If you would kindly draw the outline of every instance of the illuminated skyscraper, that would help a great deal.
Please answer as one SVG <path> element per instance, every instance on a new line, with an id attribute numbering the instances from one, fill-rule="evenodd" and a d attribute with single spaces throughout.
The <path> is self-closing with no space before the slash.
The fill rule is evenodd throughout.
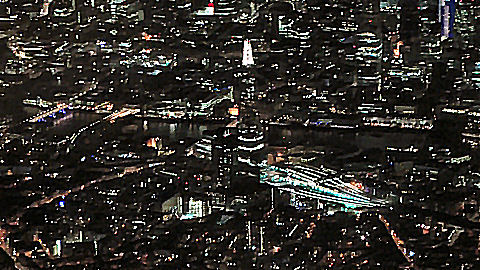
<path id="1" fill-rule="evenodd" d="M 460 44 L 465 48 L 471 49 L 475 47 L 475 34 L 480 27 L 477 17 L 479 12 L 480 6 L 480 2 L 476 1 L 459 1 L 455 15 L 455 22 L 454 26 L 455 32 L 461 40 Z"/>
<path id="2" fill-rule="evenodd" d="M 244 40 L 243 47 L 243 54 L 242 65 L 245 66 L 250 66 L 254 65 L 253 55 L 252 51 L 252 47 L 250 41 L 251 40 Z"/>
<path id="3" fill-rule="evenodd" d="M 442 39 L 446 39 L 454 37 L 453 36 L 453 30 L 455 18 L 455 0 L 439 0 L 439 22 L 440 22 L 442 26 L 441 31 Z"/>
<path id="4" fill-rule="evenodd" d="M 256 162 L 255 155 L 263 150 L 265 146 L 265 141 L 264 134 L 261 127 L 254 121 L 249 119 L 244 121 L 239 125 L 238 132 L 238 137 L 239 145 L 238 149 L 239 153 L 238 159 L 239 163 L 243 163 L 249 166 Z"/>
<path id="5" fill-rule="evenodd" d="M 233 124 L 228 125 L 228 127 L 224 129 L 218 129 L 212 141 L 212 160 L 216 168 L 214 176 L 215 180 L 215 188 L 229 188 L 234 171 L 236 162 L 236 145 L 234 137 L 236 136 L 236 122 L 233 122 Z"/>
<path id="6" fill-rule="evenodd" d="M 440 40 L 440 30 L 438 22 L 435 18 L 436 14 L 435 10 L 437 5 L 427 0 L 421 0 L 419 5 L 420 9 L 420 50 L 422 57 L 426 58 L 427 60 L 438 59 L 441 53 Z"/>
<path id="7" fill-rule="evenodd" d="M 254 70 L 254 62 L 253 58 L 252 47 L 250 42 L 248 39 L 243 41 L 243 47 L 242 66 L 238 70 L 235 75 L 236 78 L 238 78 L 238 87 L 235 88 L 235 94 L 234 94 L 236 103 L 239 104 L 240 109 L 239 110 L 240 115 L 250 114 L 248 112 L 252 110 L 253 103 L 256 99 L 255 81 Z"/>
<path id="8" fill-rule="evenodd" d="M 420 20 L 420 55 L 423 60 L 420 64 L 425 71 L 425 82 L 428 86 L 433 78 L 431 76 L 434 63 L 439 60 L 442 54 L 441 39 L 441 29 L 437 17 L 437 2 L 434 0 L 420 0 L 419 6 Z"/>
<path id="9" fill-rule="evenodd" d="M 237 75 L 239 79 L 239 83 L 237 88 L 240 96 L 237 100 L 239 104 L 239 120 L 236 132 L 236 137 L 237 165 L 235 171 L 235 175 L 240 178 L 247 177 L 259 177 L 259 171 L 255 164 L 259 161 L 260 153 L 265 148 L 263 130 L 257 118 L 258 114 L 255 105 L 258 98 L 255 82 L 255 70 L 251 44 L 248 39 L 244 41 L 242 64 Z"/>
<path id="10" fill-rule="evenodd" d="M 382 45 L 382 41 L 373 33 L 369 32 L 365 32 L 357 35 L 358 40 L 357 45 L 357 51 L 355 55 L 357 66 L 357 84 L 362 87 L 364 101 L 369 101 L 369 102 L 380 99 L 380 95 L 379 88 L 381 80 L 380 70 L 381 72 Z"/>

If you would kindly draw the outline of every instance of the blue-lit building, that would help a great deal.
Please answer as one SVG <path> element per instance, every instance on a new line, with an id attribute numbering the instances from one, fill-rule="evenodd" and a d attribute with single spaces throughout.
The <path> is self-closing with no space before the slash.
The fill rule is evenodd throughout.
<path id="1" fill-rule="evenodd" d="M 441 31 L 442 39 L 446 39 L 454 37 L 453 36 L 453 30 L 455 18 L 455 0 L 439 0 L 439 21 L 441 24 Z"/>

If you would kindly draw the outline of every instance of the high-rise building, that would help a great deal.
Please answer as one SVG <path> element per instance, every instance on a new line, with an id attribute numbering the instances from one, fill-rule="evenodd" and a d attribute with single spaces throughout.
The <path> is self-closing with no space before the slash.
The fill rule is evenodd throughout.
<path id="1" fill-rule="evenodd" d="M 473 49 L 474 45 L 474 39 L 476 31 L 478 30 L 480 26 L 478 22 L 478 15 L 480 7 L 480 2 L 476 1 L 460 1 L 456 10 L 455 16 L 454 29 L 458 36 L 461 40 L 460 44 L 462 45 L 464 49 Z"/>
<path id="2" fill-rule="evenodd" d="M 362 96 L 367 100 L 363 100 L 371 102 L 380 98 L 379 88 L 381 80 L 381 74 L 382 44 L 381 40 L 373 33 L 369 32 L 365 32 L 357 35 L 358 40 L 357 43 L 357 51 L 355 56 L 357 63 L 357 84 L 362 87 L 364 93 Z"/>
<path id="3" fill-rule="evenodd" d="M 233 124 L 225 129 L 221 129 L 217 130 L 216 135 L 212 141 L 212 160 L 216 169 L 215 174 L 215 186 L 218 188 L 229 188 L 230 186 L 232 177 L 233 177 L 237 156 L 236 140 L 234 139 L 236 131 L 236 126 Z"/>
<path id="4" fill-rule="evenodd" d="M 428 61 L 436 59 L 439 59 L 442 51 L 440 44 L 440 25 L 436 19 L 436 11 L 437 4 L 429 0 L 421 0 L 419 5 L 420 9 L 420 51 L 421 55 L 424 59 Z"/>
<path id="5" fill-rule="evenodd" d="M 475 65 L 474 69 L 472 73 L 472 81 L 477 88 L 480 88 L 480 62 L 476 62 Z"/>
<path id="6" fill-rule="evenodd" d="M 455 0 L 439 0 L 439 21 L 441 24 L 441 31 L 442 39 L 446 39 L 451 38 L 453 37 L 453 33 L 455 17 Z"/>
<path id="7" fill-rule="evenodd" d="M 288 26 L 292 24 L 291 15 L 295 13 L 292 5 L 288 4 L 287 2 L 278 2 L 272 3 L 271 8 L 270 6 L 268 17 L 269 17 L 268 22 L 270 30 L 271 37 L 274 39 L 279 39 L 281 35 L 285 35 L 286 31 L 292 28 Z"/>
<path id="8" fill-rule="evenodd" d="M 419 65 L 424 69 L 425 79 L 426 85 L 429 85 L 432 79 L 431 76 L 433 68 L 433 64 L 440 59 L 442 54 L 441 37 L 441 25 L 438 21 L 437 16 L 438 4 L 436 0 L 420 0 L 419 4 L 420 24 L 420 55 L 422 60 Z"/>
<path id="9" fill-rule="evenodd" d="M 234 75 L 237 79 L 237 86 L 234 90 L 234 99 L 237 104 L 239 104 L 239 112 L 240 116 L 244 115 L 248 115 L 253 109 L 254 103 L 257 99 L 256 89 L 255 84 L 255 73 L 253 55 L 252 48 L 251 44 L 249 40 L 244 40 L 243 45 L 242 64 L 237 70 Z"/>
<path id="10" fill-rule="evenodd" d="M 251 40 L 244 40 L 243 45 L 243 52 L 242 65 L 245 66 L 250 66 L 254 65 L 253 55 L 252 48 L 250 41 Z"/>
<path id="11" fill-rule="evenodd" d="M 250 119 L 243 119 L 242 123 L 239 125 L 238 132 L 238 159 L 239 163 L 243 163 L 249 166 L 259 161 L 259 159 L 256 159 L 256 154 L 262 151 L 265 147 L 265 141 L 264 134 L 261 127 L 256 123 Z"/>
<path id="12" fill-rule="evenodd" d="M 402 53 L 403 61 L 408 65 L 414 65 L 418 63 L 419 59 L 420 41 L 419 37 L 420 31 L 420 17 L 419 0 L 403 0 L 399 2 L 400 8 L 400 40 L 405 44 L 402 48 Z"/>

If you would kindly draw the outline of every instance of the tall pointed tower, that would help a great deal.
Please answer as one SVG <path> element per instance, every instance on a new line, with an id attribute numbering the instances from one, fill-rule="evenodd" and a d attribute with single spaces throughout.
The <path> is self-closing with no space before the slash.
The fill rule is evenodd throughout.
<path id="1" fill-rule="evenodd" d="M 243 47 L 243 54 L 242 65 L 245 66 L 250 66 L 254 65 L 253 55 L 252 51 L 252 47 L 250 41 L 248 40 L 244 40 Z"/>

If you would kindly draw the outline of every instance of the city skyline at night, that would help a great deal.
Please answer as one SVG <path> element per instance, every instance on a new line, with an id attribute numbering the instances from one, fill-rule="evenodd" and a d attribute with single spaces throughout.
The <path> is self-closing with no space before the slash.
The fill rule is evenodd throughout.
<path id="1" fill-rule="evenodd" d="M 480 230 L 480 2 L 467 0 L 108 0 L 0 0 L 0 223 L 0 269 L 480 269 Z"/>

